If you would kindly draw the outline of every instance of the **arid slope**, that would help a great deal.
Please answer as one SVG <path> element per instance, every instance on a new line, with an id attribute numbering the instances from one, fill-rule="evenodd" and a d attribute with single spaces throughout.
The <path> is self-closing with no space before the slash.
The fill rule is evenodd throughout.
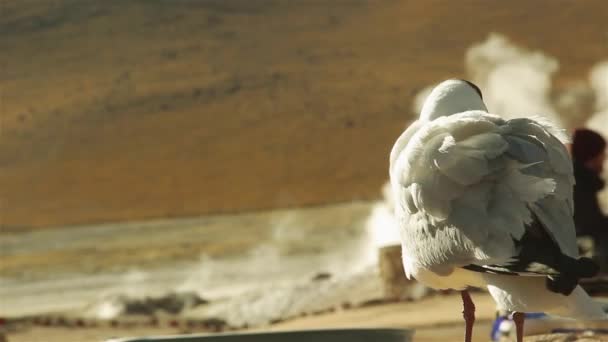
<path id="1" fill-rule="evenodd" d="M 501 32 L 528 48 L 540 49 L 561 61 L 558 83 L 564 84 L 586 75 L 590 66 L 608 55 L 606 15 L 608 2 L 600 1 L 383 1 L 113 0 L 0 0 L 0 64 L 3 68 L 0 77 L 0 223 L 6 230 L 84 223 L 181 216 L 317 204 L 377 197 L 387 173 L 387 154 L 394 139 L 411 117 L 410 103 L 417 90 L 442 78 L 463 75 L 463 57 L 467 47 L 486 38 L 489 32 Z"/>

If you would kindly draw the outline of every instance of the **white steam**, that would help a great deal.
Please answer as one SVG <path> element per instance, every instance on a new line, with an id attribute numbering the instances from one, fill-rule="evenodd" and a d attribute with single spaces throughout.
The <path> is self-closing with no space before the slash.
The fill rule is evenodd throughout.
<path id="1" fill-rule="evenodd" d="M 543 115 L 559 125 L 563 124 L 550 100 L 552 75 L 558 70 L 559 64 L 556 59 L 537 51 L 531 51 L 517 46 L 512 43 L 504 36 L 495 33 L 489 35 L 486 41 L 474 45 L 467 50 L 465 58 L 465 66 L 471 80 L 483 89 L 484 100 L 491 112 L 499 114 L 507 118 L 532 115 Z"/>
<path id="2" fill-rule="evenodd" d="M 587 121 L 586 125 L 590 128 L 600 132 L 604 137 L 608 138 L 608 61 L 603 61 L 592 68 L 589 78 L 590 83 L 595 95 L 595 114 Z"/>
<path id="3" fill-rule="evenodd" d="M 570 132 L 579 127 L 587 127 L 596 131 L 608 139 L 608 60 L 599 63 L 590 70 L 589 76 L 581 75 L 580 80 L 555 89 L 552 82 L 552 77 L 559 69 L 559 63 L 554 57 L 516 45 L 503 35 L 492 32 L 485 41 L 472 45 L 465 54 L 465 65 L 469 79 L 481 88 L 489 111 L 507 118 L 542 116 Z M 432 88 L 431 86 L 420 91 L 414 99 L 413 108 L 416 113 L 420 112 L 424 100 Z M 604 208 L 608 208 L 608 188 L 599 196 Z M 604 179 L 608 179 L 608 165 L 606 165 Z"/>
<path id="4" fill-rule="evenodd" d="M 383 187 L 382 190 L 384 200 L 379 202 L 374 205 L 370 214 L 367 220 L 367 225 L 369 234 L 373 240 L 373 245 L 377 248 L 385 246 L 399 244 L 400 242 L 398 223 L 394 215 L 394 198 L 391 190 L 390 183 L 386 182 Z"/>
<path id="5" fill-rule="evenodd" d="M 586 126 L 602 134 L 604 138 L 608 139 L 608 60 L 597 64 L 597 65 L 592 68 L 589 79 L 591 86 L 595 93 L 595 112 L 590 119 L 586 122 Z M 608 212 L 608 188 L 604 188 L 602 192 L 599 195 L 600 202 L 605 212 Z M 607 158 L 604 165 L 604 170 L 603 179 L 608 181 L 608 158 Z"/>
<path id="6" fill-rule="evenodd" d="M 608 70 L 608 61 L 600 63 L 592 69 L 588 81 L 586 75 L 581 75 L 581 79 L 556 89 L 553 85 L 552 78 L 559 69 L 559 63 L 555 58 L 540 51 L 534 51 L 516 45 L 503 35 L 492 32 L 485 41 L 474 44 L 467 50 L 464 61 L 468 79 L 477 84 L 483 91 L 484 100 L 491 112 L 507 118 L 541 116 L 568 130 L 583 126 L 587 120 L 590 127 L 608 135 L 608 121 L 596 117 L 606 111 L 608 99 Z M 413 107 L 415 113 L 419 113 L 425 99 L 434 85 L 430 86 L 419 91 L 414 100 Z"/>
<path id="7" fill-rule="evenodd" d="M 363 301 L 382 297 L 381 285 L 376 268 L 377 251 L 365 223 L 371 207 L 367 204 L 350 210 L 330 210 L 320 211 L 294 210 L 279 212 L 271 220 L 273 226 L 270 240 L 252 251 L 247 257 L 230 260 L 203 260 L 200 267 L 209 271 L 203 279 L 196 274 L 183 285 L 182 290 L 195 286 L 208 288 L 207 295 L 214 301 L 191 315 L 222 318 L 231 326 L 257 326 L 303 314 L 336 308 L 345 303 L 356 304 Z M 234 284 L 227 287 L 221 284 Z"/>

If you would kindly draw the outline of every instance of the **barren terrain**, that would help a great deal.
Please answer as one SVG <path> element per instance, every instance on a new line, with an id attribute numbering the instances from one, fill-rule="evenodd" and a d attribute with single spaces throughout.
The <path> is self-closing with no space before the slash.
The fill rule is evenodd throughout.
<path id="1" fill-rule="evenodd" d="M 585 77 L 592 65 L 608 55 L 606 38 L 608 3 L 602 0 L 579 1 L 529 1 L 489 2 L 481 0 L 457 1 L 277 1 L 213 0 L 189 1 L 1 0 L 0 23 L 0 115 L 0 224 L 5 230 L 151 218 L 175 217 L 374 198 L 386 176 L 387 153 L 396 136 L 410 118 L 412 97 L 418 90 L 442 78 L 463 76 L 463 54 L 471 44 L 485 39 L 490 32 L 501 32 L 525 47 L 541 50 L 562 62 L 557 78 L 558 87 Z"/>
<path id="2" fill-rule="evenodd" d="M 463 327 L 460 311 L 460 296 L 455 295 L 428 298 L 416 303 L 394 303 L 354 309 L 292 320 L 256 330 L 261 331 L 293 330 L 302 329 L 359 328 L 393 328 L 416 329 L 415 342 L 433 342 L 456 341 L 462 339 Z M 107 327 L 89 328 L 42 327 L 34 326 L 14 332 L 9 335 L 9 342 L 29 342 L 33 341 L 64 342 L 98 341 L 112 337 L 138 336 L 172 334 L 183 333 L 184 329 L 167 327 L 157 328 L 113 328 Z M 485 294 L 475 294 L 477 305 L 477 328 L 473 341 L 477 342 L 488 341 L 492 322 L 494 315 L 494 309 L 491 298 Z"/>

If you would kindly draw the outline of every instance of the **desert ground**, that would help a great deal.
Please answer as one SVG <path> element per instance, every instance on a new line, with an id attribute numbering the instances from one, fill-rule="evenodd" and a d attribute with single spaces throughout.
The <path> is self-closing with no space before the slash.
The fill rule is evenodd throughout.
<path id="1" fill-rule="evenodd" d="M 222 260 L 243 256 L 243 250 L 250 250 L 258 245 L 275 246 L 284 259 L 303 254 L 313 266 L 296 268 L 298 272 L 313 272 L 324 269 L 321 261 L 317 264 L 305 253 L 326 254 L 334 247 L 333 238 L 341 238 L 343 245 L 351 244 L 355 254 L 364 254 L 365 250 L 376 247 L 367 245 L 368 236 L 358 237 L 366 231 L 366 220 L 373 205 L 367 202 L 344 204 L 300 210 L 285 210 L 234 215 L 223 215 L 191 219 L 136 222 L 114 225 L 98 225 L 6 233 L 1 242 L 3 280 L 0 284 L 0 295 L 3 299 L 0 305 L 1 316 L 12 318 L 37 316 L 42 313 L 69 318 L 87 317 L 87 309 L 102 293 L 116 291 L 162 292 L 177 288 L 194 273 L 203 271 L 209 264 L 201 263 L 200 256 Z M 277 323 L 250 328 L 254 330 L 301 329 L 353 327 L 375 327 L 416 328 L 418 341 L 440 341 L 448 336 L 452 339 L 461 336 L 460 296 L 456 295 L 432 295 L 419 302 L 379 303 L 362 307 L 342 307 L 300 317 L 294 317 Z M 172 334 L 198 331 L 182 327 L 173 327 L 168 324 L 157 326 L 113 326 L 98 320 L 98 325 L 85 327 L 47 326 L 39 324 L 18 324 L 7 335 L 10 342 L 21 341 L 99 341 L 110 337 Z M 495 312 L 490 297 L 477 292 L 478 302 L 479 335 L 475 341 L 486 341 Z M 214 284 L 201 276 L 192 278 L 196 288 L 216 288 L 222 284 Z M 293 225 L 299 227 L 308 239 L 285 235 Z M 337 234 L 328 242 L 315 237 L 327 232 L 330 226 Z M 134 274 L 134 270 L 148 275 L 138 281 L 129 280 L 128 274 Z M 180 319 L 189 319 L 202 316 L 195 310 L 182 315 Z M 272 272 L 258 272 L 259 277 L 273 277 Z M 230 235 L 223 234 L 228 228 Z"/>
<path id="2" fill-rule="evenodd" d="M 236 257 L 254 259 L 253 255 L 242 252 L 260 245 L 276 248 L 279 258 L 253 260 L 234 268 L 238 271 L 249 268 L 266 270 L 254 272 L 272 283 L 293 275 L 288 271 L 314 276 L 316 272 L 326 270 L 324 262 L 335 262 L 335 258 L 347 258 L 349 262 L 337 264 L 339 268 L 355 262 L 355 257 L 368 251 L 375 252 L 376 247 L 365 234 L 370 210 L 375 207 L 366 201 L 300 210 L 293 209 L 236 215 L 207 216 L 187 219 L 137 222 L 58 229 L 6 233 L 2 240 L 2 280 L 0 284 L 0 317 L 10 318 L 7 334 L 9 342 L 99 341 L 113 337 L 157 335 L 209 332 L 208 328 L 193 328 L 187 325 L 190 320 L 205 318 L 208 311 L 196 309 L 183 312 L 178 316 L 167 316 L 156 326 L 145 324 L 126 325 L 120 322 L 134 322 L 123 317 L 115 327 L 110 320 L 91 320 L 91 309 L 103 293 L 160 293 L 179 288 L 200 289 L 204 296 L 214 289 L 222 289 L 228 284 L 251 278 L 231 278 L 225 283 L 209 280 L 215 268 L 230 268 L 232 264 L 219 261 Z M 416 330 L 416 342 L 457 341 L 462 335 L 461 300 L 457 293 L 432 293 L 416 301 L 384 302 L 375 300 L 359 305 L 338 305 L 315 312 L 302 312 L 295 316 L 252 327 L 238 327 L 239 331 L 271 331 L 296 329 L 345 328 L 407 328 Z M 474 292 L 473 296 L 477 307 L 477 329 L 474 341 L 487 341 L 496 310 L 492 300 L 485 292 Z M 22 324 L 20 317 L 63 317 L 69 324 L 50 325 L 29 319 Z M 316 260 L 310 256 L 330 254 L 337 237 L 341 237 L 343 245 L 352 247 L 343 253 Z M 279 260 L 293 258 L 303 255 L 308 263 L 295 267 Z M 285 235 L 293 225 L 299 227 L 310 239 L 301 239 L 299 235 Z M 77 326 L 77 318 L 96 323 Z M 218 262 L 213 268 L 205 258 L 217 258 Z M 269 268 L 268 262 L 281 265 L 276 269 Z M 233 233 L 227 236 L 223 234 L 229 227 Z M 230 286 L 252 286 L 245 283 Z M 182 323 L 173 326 L 172 319 Z"/>
<path id="3" fill-rule="evenodd" d="M 503 34 L 520 46 L 555 57 L 560 63 L 554 78 L 557 90 L 585 79 L 591 67 L 608 56 L 605 15 L 608 5 L 604 0 L 574 1 L 529 1 L 489 2 L 481 0 L 452 1 L 301 1 L 191 0 L 111 1 L 79 0 L 3 1 L 0 13 L 0 55 L 2 100 L 0 104 L 0 200 L 2 207 L 0 226 L 5 230 L 199 215 L 378 198 L 380 185 L 386 180 L 386 157 L 395 138 L 412 117 L 411 103 L 419 90 L 446 77 L 465 77 L 464 54 L 471 45 L 485 40 L 492 31 Z"/>
<path id="4" fill-rule="evenodd" d="M 414 342 L 433 342 L 460 341 L 463 337 L 463 323 L 460 312 L 461 303 L 459 294 L 448 294 L 432 296 L 416 302 L 406 302 L 376 305 L 299 318 L 261 328 L 239 331 L 246 332 L 319 329 L 364 328 L 393 328 L 414 330 Z M 106 339 L 120 337 L 135 337 L 190 334 L 197 333 L 196 329 L 168 327 L 135 327 L 123 328 L 109 327 L 81 328 L 29 326 L 16 329 L 7 335 L 10 342 L 32 342 L 36 341 L 61 342 L 102 341 Z M 490 342 L 489 336 L 495 313 L 492 299 L 486 293 L 474 293 L 473 297 L 476 304 L 476 319 L 473 342 Z M 543 332 L 524 338 L 528 342 L 599 342 L 608 340 L 608 335 L 592 335 L 565 333 L 547 334 Z M 539 328 L 532 322 L 528 322 L 528 329 Z"/>
<path id="5" fill-rule="evenodd" d="M 278 331 L 283 330 L 349 328 L 394 328 L 415 329 L 415 342 L 424 342 L 457 341 L 462 338 L 463 328 L 460 311 L 460 296 L 456 295 L 433 297 L 414 303 L 399 303 L 378 305 L 362 308 L 356 308 L 334 313 L 324 314 L 296 319 L 266 327 L 254 331 Z M 31 342 L 35 341 L 64 342 L 98 341 L 113 337 L 157 335 L 183 333 L 184 329 L 172 328 L 91 328 L 37 327 L 23 329 L 8 335 L 10 342 Z M 477 326 L 475 342 L 489 341 L 490 327 L 495 314 L 493 305 L 490 297 L 481 293 L 474 295 L 477 305 Z"/>

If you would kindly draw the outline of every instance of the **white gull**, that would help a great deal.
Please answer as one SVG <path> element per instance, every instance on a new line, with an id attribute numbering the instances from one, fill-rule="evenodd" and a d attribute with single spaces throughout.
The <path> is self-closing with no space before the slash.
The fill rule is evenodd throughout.
<path id="1" fill-rule="evenodd" d="M 396 202 L 395 209 L 401 236 L 404 268 L 407 275 L 433 288 L 461 290 L 466 324 L 465 341 L 470 342 L 474 317 L 474 305 L 466 289 L 470 287 L 487 288 L 501 310 L 511 311 L 517 327 L 518 342 L 522 341 L 524 312 L 542 312 L 578 319 L 605 319 L 606 315 L 578 284 L 580 278 L 594 276 L 598 267 L 588 258 L 579 258 L 574 227 L 572 191 L 574 183 L 571 160 L 563 144 L 558 138 L 567 139 L 564 133 L 545 120 L 524 118 L 505 120 L 488 112 L 478 87 L 465 80 L 447 80 L 436 86 L 424 103 L 420 116 L 397 140 L 390 154 L 390 180 Z"/>

